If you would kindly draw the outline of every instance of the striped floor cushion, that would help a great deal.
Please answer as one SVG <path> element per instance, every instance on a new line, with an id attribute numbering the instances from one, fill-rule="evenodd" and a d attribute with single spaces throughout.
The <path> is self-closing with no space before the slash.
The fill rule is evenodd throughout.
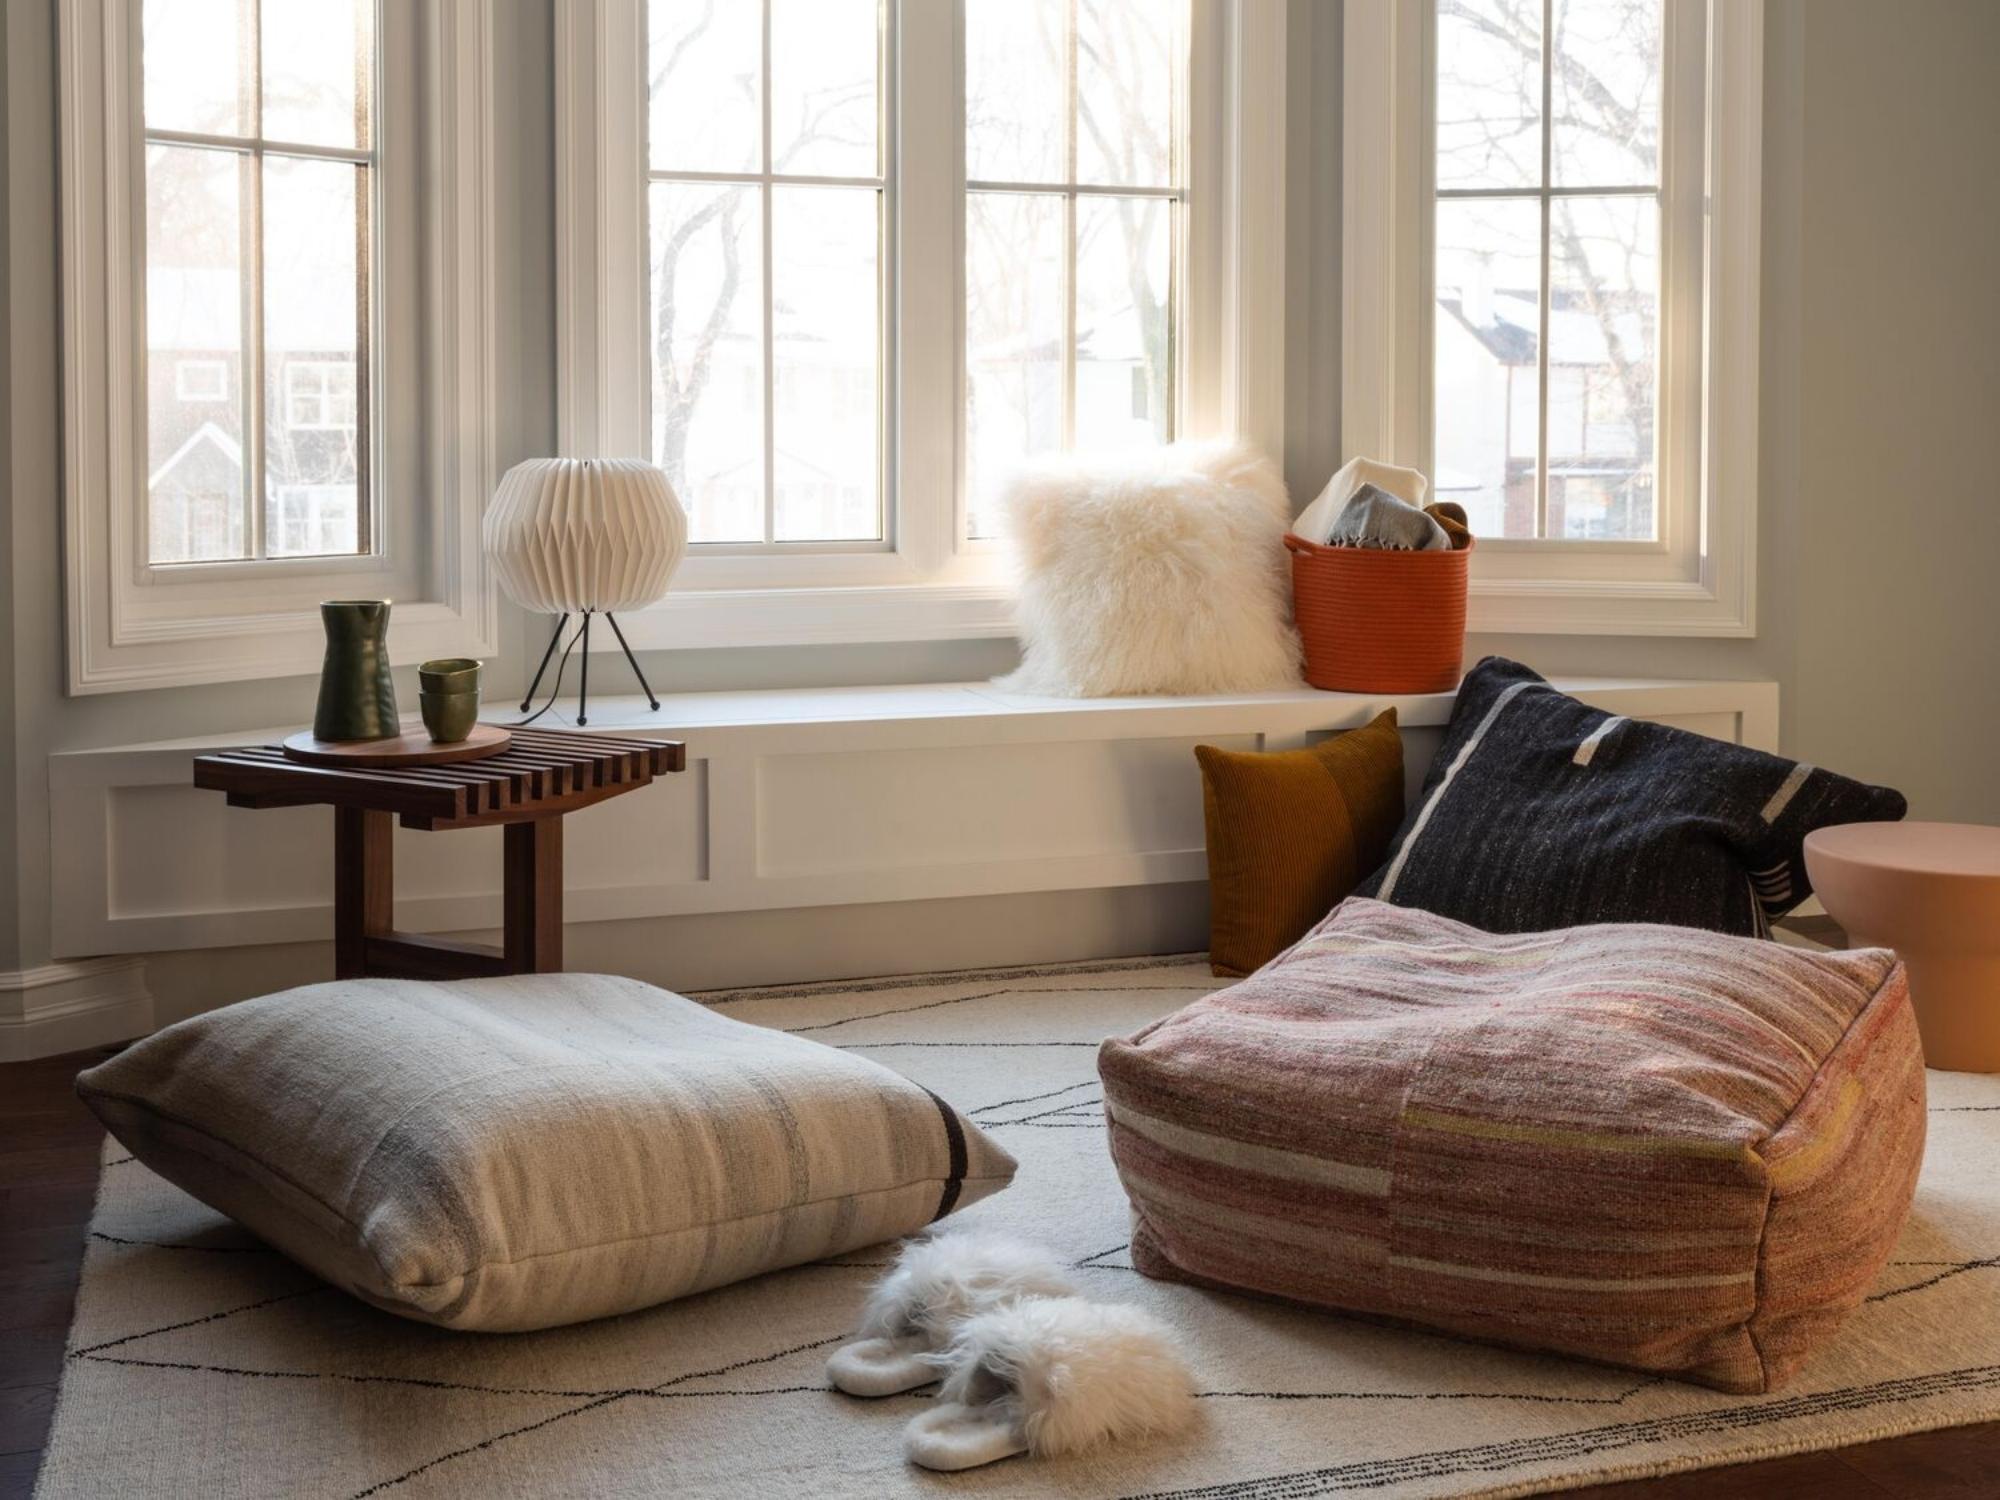
<path id="1" fill-rule="evenodd" d="M 609 1316 L 908 1234 L 1008 1186 L 1017 1164 L 1007 1152 L 937 1095 L 859 1054 L 735 1019 L 632 978 L 571 972 L 440 982 L 370 977 L 310 985 L 214 1010 L 165 1028 L 79 1076 L 81 1097 L 139 1161 L 339 1287 L 391 1313 L 459 1330 L 524 1331 Z"/>
<path id="2" fill-rule="evenodd" d="M 1712 932 L 1632 923 L 1501 937 L 1425 912 L 1352 897 L 1272 965 L 1100 1052 L 1112 1155 L 1135 1210 L 1134 1263 L 1147 1274 L 1276 1295 L 1479 1338 L 1667 1373 L 1736 1393 L 1775 1390 L 1857 1303 L 1885 1263 L 1909 1208 L 1924 1141 L 1924 1071 L 1902 968 L 1886 949 L 1820 954 Z"/>

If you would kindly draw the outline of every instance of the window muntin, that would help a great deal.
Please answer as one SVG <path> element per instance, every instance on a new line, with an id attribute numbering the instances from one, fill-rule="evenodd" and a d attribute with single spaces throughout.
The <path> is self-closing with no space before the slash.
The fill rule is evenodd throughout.
<path id="1" fill-rule="evenodd" d="M 372 460 L 368 414 L 374 263 L 376 19 L 372 0 L 145 0 L 142 12 L 146 222 L 144 274 L 148 472 L 147 560 L 156 565 L 371 551 Z M 294 424 L 286 372 L 296 362 L 344 366 L 350 373 L 345 422 Z M 279 493 L 302 487 L 346 493 L 344 524 L 318 528 L 304 553 L 288 548 L 275 521 Z M 188 360 L 222 363 L 237 374 L 223 401 L 183 397 L 174 369 Z"/>
<path id="2" fill-rule="evenodd" d="M 293 359 L 283 363 L 285 426 L 306 431 L 347 431 L 357 426 L 356 368 L 353 362 Z"/>
<path id="3" fill-rule="evenodd" d="M 965 0 L 965 209 L 964 478 L 967 536 L 978 539 L 998 533 L 997 489 L 1023 456 L 1059 448 L 1121 448 L 1171 441 L 1177 429 L 1181 217 L 1185 201 L 1186 78 L 1190 16 L 1188 0 Z"/>
<path id="4" fill-rule="evenodd" d="M 1435 495 L 1465 504 L 1476 532 L 1489 537 L 1651 542 L 1661 533 L 1658 498 L 1662 253 L 1661 165 L 1665 0 L 1436 0 L 1432 412 L 1432 469 Z"/>
<path id="5" fill-rule="evenodd" d="M 882 543 L 888 539 L 885 474 L 886 276 L 885 21 L 879 0 L 650 0 L 648 11 L 647 355 L 650 372 L 649 447 L 689 511 L 691 542 L 752 549 L 802 543 Z"/>

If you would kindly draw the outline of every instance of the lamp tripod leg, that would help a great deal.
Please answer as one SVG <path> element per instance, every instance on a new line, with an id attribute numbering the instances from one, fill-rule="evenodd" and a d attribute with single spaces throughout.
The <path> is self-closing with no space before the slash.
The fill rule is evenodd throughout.
<path id="1" fill-rule="evenodd" d="M 587 726 L 588 660 L 591 610 L 584 610 L 583 615 L 581 642 L 582 653 L 580 669 L 579 706 L 577 722 L 580 727 Z"/>
<path id="2" fill-rule="evenodd" d="M 651 711 L 657 711 L 660 705 L 641 669 L 613 614 L 607 611 L 606 617 L 640 685 L 648 700 Z"/>
<path id="3" fill-rule="evenodd" d="M 568 615 L 565 613 L 558 617 L 547 648 L 531 684 L 520 706 L 522 712 L 527 712 L 561 637 Z"/>

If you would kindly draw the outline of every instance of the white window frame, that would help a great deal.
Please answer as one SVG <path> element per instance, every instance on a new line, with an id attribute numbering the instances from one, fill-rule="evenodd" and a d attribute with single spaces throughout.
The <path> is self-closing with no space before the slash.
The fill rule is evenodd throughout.
<path id="1" fill-rule="evenodd" d="M 1658 537 L 1650 543 L 1482 538 L 1474 555 L 1469 629 L 1487 632 L 1741 637 L 1755 635 L 1759 255 L 1761 202 L 1763 0 L 1666 0 L 1661 187 L 1662 234 Z M 1346 6 L 1343 43 L 1343 324 L 1341 429 L 1343 452 L 1430 469 L 1435 0 L 1382 0 Z"/>
<path id="2" fill-rule="evenodd" d="M 285 424 L 296 431 L 349 431 L 357 427 L 356 391 L 351 388 L 344 393 L 332 388 L 331 379 L 338 371 L 355 372 L 351 361 L 289 359 L 284 366 Z M 299 420 L 302 402 L 314 414 L 312 420 Z M 343 400 L 348 408 L 345 420 L 341 420 L 335 406 Z M 315 376 L 315 386 L 308 390 L 300 378 L 308 374 Z"/>
<path id="3" fill-rule="evenodd" d="M 181 359 L 175 363 L 175 398 L 183 403 L 202 402 L 226 402 L 230 396 L 227 361 L 206 359 Z M 189 376 L 196 372 L 213 377 L 214 385 L 194 389 Z"/>
<path id="4" fill-rule="evenodd" d="M 1004 549 L 963 538 L 961 490 L 963 133 L 911 123 L 963 119 L 962 9 L 954 0 L 888 0 L 893 107 L 884 155 L 890 166 L 888 260 L 898 271 L 891 289 L 887 485 L 889 544 L 809 551 L 691 554 L 660 604 L 619 617 L 633 647 L 665 648 L 1010 636 L 1013 586 Z M 1180 436 L 1193 438 L 1240 434 L 1278 456 L 1283 438 L 1285 7 L 1260 0 L 1192 0 L 1192 70 L 1182 257 Z M 556 31 L 558 445 L 572 456 L 649 456 L 646 429 L 644 121 L 645 0 L 558 0 Z"/>
<path id="5" fill-rule="evenodd" d="M 492 24 L 486 0 L 421 0 L 421 12 L 399 11 L 421 44 L 384 52 L 380 192 L 399 228 L 377 246 L 393 269 L 382 289 L 384 332 L 411 326 L 428 372 L 423 403 L 402 396 L 394 420 L 373 423 L 384 451 L 397 448 L 409 490 L 383 499 L 407 507 L 371 555 L 154 566 L 147 561 L 144 257 L 145 198 L 137 4 L 58 0 L 61 186 L 67 689 L 77 695 L 314 672 L 324 651 L 318 600 L 365 591 L 397 600 L 389 647 L 396 662 L 497 649 L 499 608 L 480 540 L 480 518 L 495 481 Z M 416 343 L 401 346 L 414 369 Z"/>

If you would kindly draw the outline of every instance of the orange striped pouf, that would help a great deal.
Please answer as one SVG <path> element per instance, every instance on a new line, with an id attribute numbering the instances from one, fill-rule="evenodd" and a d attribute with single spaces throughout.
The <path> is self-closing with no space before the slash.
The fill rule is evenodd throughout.
<path id="1" fill-rule="evenodd" d="M 1321 546 L 1289 533 L 1283 540 L 1292 557 L 1295 615 L 1304 646 L 1306 680 L 1322 690 L 1403 693 L 1450 691 L 1461 678 L 1471 546 L 1456 550 L 1416 551 Z"/>

